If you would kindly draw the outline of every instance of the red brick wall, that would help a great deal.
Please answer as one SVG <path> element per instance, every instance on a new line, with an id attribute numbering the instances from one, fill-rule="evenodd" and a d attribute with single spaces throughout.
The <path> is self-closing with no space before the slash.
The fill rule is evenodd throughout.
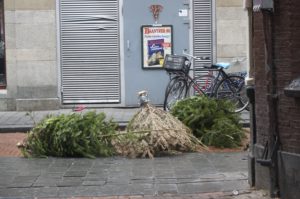
<path id="1" fill-rule="evenodd" d="M 283 1 L 279 0 L 274 0 L 275 6 L 275 11 L 272 18 L 273 22 L 273 56 L 276 69 L 276 79 L 278 98 L 278 127 L 283 151 L 291 152 L 300 154 L 300 99 L 285 96 L 284 91 L 284 87 L 293 79 L 300 77 L 300 0 L 287 0 Z M 261 13 L 254 13 L 253 24 L 253 59 L 255 74 L 256 104 L 257 140 L 259 144 L 263 145 L 268 138 L 269 126 L 268 106 L 267 95 L 266 97 L 268 79 L 265 71 L 265 52 L 263 28 L 263 21 Z"/>
<path id="2" fill-rule="evenodd" d="M 253 24 L 253 58 L 255 81 L 255 87 L 256 113 L 257 123 L 256 121 L 257 129 L 257 142 L 262 145 L 267 141 L 269 119 L 268 116 L 268 112 L 266 104 L 267 102 L 266 94 L 267 90 L 266 85 L 265 60 L 264 32 L 263 31 L 263 18 L 261 13 L 254 13 Z"/>

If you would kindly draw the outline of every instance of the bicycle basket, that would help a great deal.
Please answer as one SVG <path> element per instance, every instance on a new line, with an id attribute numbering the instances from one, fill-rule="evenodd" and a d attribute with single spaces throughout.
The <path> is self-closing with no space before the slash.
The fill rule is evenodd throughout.
<path id="1" fill-rule="evenodd" d="M 173 55 L 167 54 L 165 57 L 163 65 L 164 69 L 169 72 L 176 72 L 181 71 L 187 73 L 189 69 L 189 64 L 186 63 L 186 62 L 188 59 L 184 56 L 177 55 Z"/>

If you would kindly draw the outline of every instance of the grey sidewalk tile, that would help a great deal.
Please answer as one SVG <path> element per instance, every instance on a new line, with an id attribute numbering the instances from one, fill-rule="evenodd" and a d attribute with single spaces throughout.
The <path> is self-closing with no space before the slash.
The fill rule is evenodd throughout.
<path id="1" fill-rule="evenodd" d="M 174 177 L 172 178 L 173 177 L 170 177 L 166 178 L 156 178 L 155 181 L 156 184 L 177 184 L 178 180 L 178 179 Z"/>
<path id="2" fill-rule="evenodd" d="M 54 178 L 52 179 L 62 178 L 64 174 L 64 172 L 51 172 L 47 170 L 43 172 L 42 172 L 40 176 L 39 175 L 39 179 L 43 178 L 47 179 L 51 178 L 49 179 Z"/>
<path id="3" fill-rule="evenodd" d="M 40 188 L 35 188 L 34 191 L 34 197 L 50 198 L 54 198 L 58 197 L 58 188 L 56 187 L 42 187 Z"/>
<path id="4" fill-rule="evenodd" d="M 178 194 L 178 188 L 176 184 L 156 184 L 156 192 L 158 195 L 167 194 Z"/>
<path id="5" fill-rule="evenodd" d="M 89 178 L 89 177 L 93 178 L 91 177 L 103 178 L 107 178 L 109 176 L 109 172 L 107 171 L 88 171 L 87 175 L 85 176 Z"/>
<path id="6" fill-rule="evenodd" d="M 61 181 L 57 182 L 57 186 L 60 187 L 73 187 L 82 185 L 83 180 L 81 179 L 83 178 L 77 177 L 79 178 L 75 177 L 65 177 L 67 178 L 63 178 Z"/>
<path id="7" fill-rule="evenodd" d="M 6 187 L 11 188 L 28 188 L 32 187 L 33 183 L 31 182 L 13 182 Z"/>
<path id="8" fill-rule="evenodd" d="M 156 158 L 152 160 L 146 159 L 129 159 L 120 157 L 88 159 L 85 163 L 85 159 L 69 158 L 28 159 L 20 158 L 0 158 L 0 175 L 0 179 L 11 178 L 10 183 L 0 185 L 0 197 L 2 191 L 5 195 L 2 197 L 16 197 L 20 196 L 20 192 L 11 193 L 18 189 L 25 191 L 25 196 L 32 197 L 32 193 L 27 192 L 30 190 L 35 194 L 37 190 L 42 190 L 40 197 L 44 197 L 98 196 L 125 195 L 133 194 L 138 195 L 154 195 L 158 193 L 180 194 L 191 193 L 198 193 L 210 191 L 232 191 L 233 189 L 244 190 L 248 189 L 247 180 L 247 163 L 242 159 L 246 153 L 213 154 L 183 154 L 176 157 L 170 157 Z M 217 170 L 215 164 L 219 164 L 223 160 L 228 164 L 227 167 L 233 167 L 228 171 Z M 11 184 L 19 182 L 20 188 L 7 188 Z M 206 165 L 205 169 L 196 167 L 202 162 Z M 75 164 L 74 168 L 82 168 L 79 170 L 69 170 Z M 33 171 L 37 168 L 37 174 Z M 212 165 L 209 170 L 208 164 Z M 53 195 L 50 194 L 53 189 Z"/>
<path id="9" fill-rule="evenodd" d="M 136 178 L 134 175 L 134 177 L 130 179 L 130 184 L 134 185 L 143 184 L 154 184 L 156 181 L 154 177 L 144 178 Z"/>
<path id="10" fill-rule="evenodd" d="M 223 181 L 223 186 L 222 191 L 230 191 L 230 192 L 234 190 L 248 190 L 250 189 L 247 179 L 242 179 L 244 180 L 235 180 Z"/>
<path id="11" fill-rule="evenodd" d="M 130 186 L 129 184 L 113 185 L 107 184 L 103 186 L 100 186 L 102 187 L 98 190 L 99 192 L 99 193 L 105 196 L 106 195 L 111 195 L 109 196 L 116 195 L 126 195 L 130 194 Z"/>
<path id="12" fill-rule="evenodd" d="M 42 180 L 38 180 L 31 186 L 34 187 L 56 187 L 59 181 L 60 183 L 61 179 L 55 179 L 49 178 L 51 179 Z"/>
<path id="13" fill-rule="evenodd" d="M 23 189 L 17 188 L 3 188 L 5 189 L 0 189 L 0 196 L 2 197 L 19 198 L 28 197 L 32 198 L 34 195 L 34 193 L 31 188 L 21 188 Z"/>
<path id="14" fill-rule="evenodd" d="M 178 189 L 178 193 L 183 194 L 190 194 L 201 193 L 208 192 L 206 193 L 213 192 L 218 192 L 222 191 L 223 187 L 223 184 L 219 182 L 207 182 L 203 183 L 187 183 L 177 184 Z"/>
<path id="15" fill-rule="evenodd" d="M 154 176 L 156 176 L 156 178 L 162 178 L 175 177 L 175 172 L 171 167 L 167 169 L 166 168 L 162 169 L 158 168 L 160 167 L 156 168 L 156 166 L 153 173 Z"/>
<path id="16" fill-rule="evenodd" d="M 134 178 L 147 178 L 151 177 L 149 178 L 153 177 L 154 173 L 152 170 L 136 169 L 135 168 L 132 172 L 132 176 L 134 176 Z"/>
<path id="17" fill-rule="evenodd" d="M 81 192 L 80 194 L 79 191 L 78 187 L 58 187 L 58 192 L 57 190 L 58 197 L 68 197 L 72 196 L 74 197 L 78 196 L 82 196 Z"/>
<path id="18" fill-rule="evenodd" d="M 14 120 L 14 116 L 15 117 L 20 114 L 23 114 L 19 112 L 2 112 L 0 120 L 0 124 L 2 125 L 11 123 L 10 119 L 11 120 L 15 121 Z"/>
<path id="19" fill-rule="evenodd" d="M 22 174 L 23 175 L 17 176 L 14 178 L 14 182 L 20 182 L 18 183 L 28 182 L 32 182 L 32 184 L 35 180 L 36 182 L 37 176 L 33 176 L 29 175 L 31 176 L 26 176 Z"/>
<path id="20" fill-rule="evenodd" d="M 56 172 L 65 173 L 68 169 L 70 167 L 66 166 L 56 167 L 51 166 L 50 168 L 49 166 L 48 172 Z"/>
<path id="21" fill-rule="evenodd" d="M 102 187 L 104 186 L 79 186 L 81 187 L 77 187 L 77 188 L 74 195 L 88 197 L 92 197 L 107 196 L 111 196 L 116 194 L 113 192 L 109 192 L 104 194 L 102 190 Z"/>
<path id="22" fill-rule="evenodd" d="M 15 114 L 11 114 L 6 121 L 4 121 L 5 124 L 10 125 L 16 124 L 20 124 L 23 118 L 25 118 L 25 114 L 23 113 L 13 113 Z"/>
<path id="23" fill-rule="evenodd" d="M 123 177 L 117 178 L 118 177 L 113 178 L 109 177 L 107 179 L 107 184 L 110 185 L 120 185 L 129 184 L 130 180 L 128 175 L 127 177 Z"/>
<path id="24" fill-rule="evenodd" d="M 102 186 L 106 184 L 106 180 L 84 180 L 82 184 L 84 186 Z"/>
<path id="25" fill-rule="evenodd" d="M 139 184 L 130 184 L 129 187 L 129 194 L 132 195 L 154 195 L 156 193 L 155 190 L 154 184 L 150 183 L 143 183 Z"/>
<path id="26" fill-rule="evenodd" d="M 86 176 L 87 172 L 88 171 L 81 170 L 77 171 L 75 170 L 71 170 L 73 171 L 69 171 L 65 172 L 64 177 L 82 177 Z"/>

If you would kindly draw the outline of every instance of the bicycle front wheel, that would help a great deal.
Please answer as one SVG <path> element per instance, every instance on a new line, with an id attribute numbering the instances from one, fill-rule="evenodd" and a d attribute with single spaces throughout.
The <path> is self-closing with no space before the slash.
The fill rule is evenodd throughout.
<path id="1" fill-rule="evenodd" d="M 220 82 L 216 88 L 215 97 L 218 99 L 223 99 L 231 101 L 235 106 L 235 111 L 233 112 L 240 112 L 244 110 L 248 105 L 249 104 L 249 100 L 246 94 L 246 92 L 245 81 L 243 77 L 239 76 L 228 76 L 228 77 L 224 79 Z"/>
<path id="2" fill-rule="evenodd" d="M 187 83 L 185 79 L 179 78 L 172 83 L 168 88 L 165 95 L 164 104 L 164 109 L 165 111 L 169 111 L 176 103 L 178 101 L 185 98 L 187 93 Z"/>
<path id="3" fill-rule="evenodd" d="M 196 77 L 190 82 L 189 87 L 188 93 L 192 95 L 205 95 L 209 96 L 209 97 L 213 95 L 213 91 L 215 82 L 215 77 L 212 75 L 201 75 L 203 76 Z"/>

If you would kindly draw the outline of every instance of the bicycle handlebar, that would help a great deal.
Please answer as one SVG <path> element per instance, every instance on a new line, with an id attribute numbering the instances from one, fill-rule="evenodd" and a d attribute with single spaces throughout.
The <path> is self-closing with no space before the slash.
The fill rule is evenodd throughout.
<path id="1" fill-rule="evenodd" d="M 206 56 L 208 57 L 205 56 L 199 57 L 189 54 L 184 51 L 183 50 L 183 55 L 185 55 L 196 60 L 210 60 L 210 57 Z"/>

